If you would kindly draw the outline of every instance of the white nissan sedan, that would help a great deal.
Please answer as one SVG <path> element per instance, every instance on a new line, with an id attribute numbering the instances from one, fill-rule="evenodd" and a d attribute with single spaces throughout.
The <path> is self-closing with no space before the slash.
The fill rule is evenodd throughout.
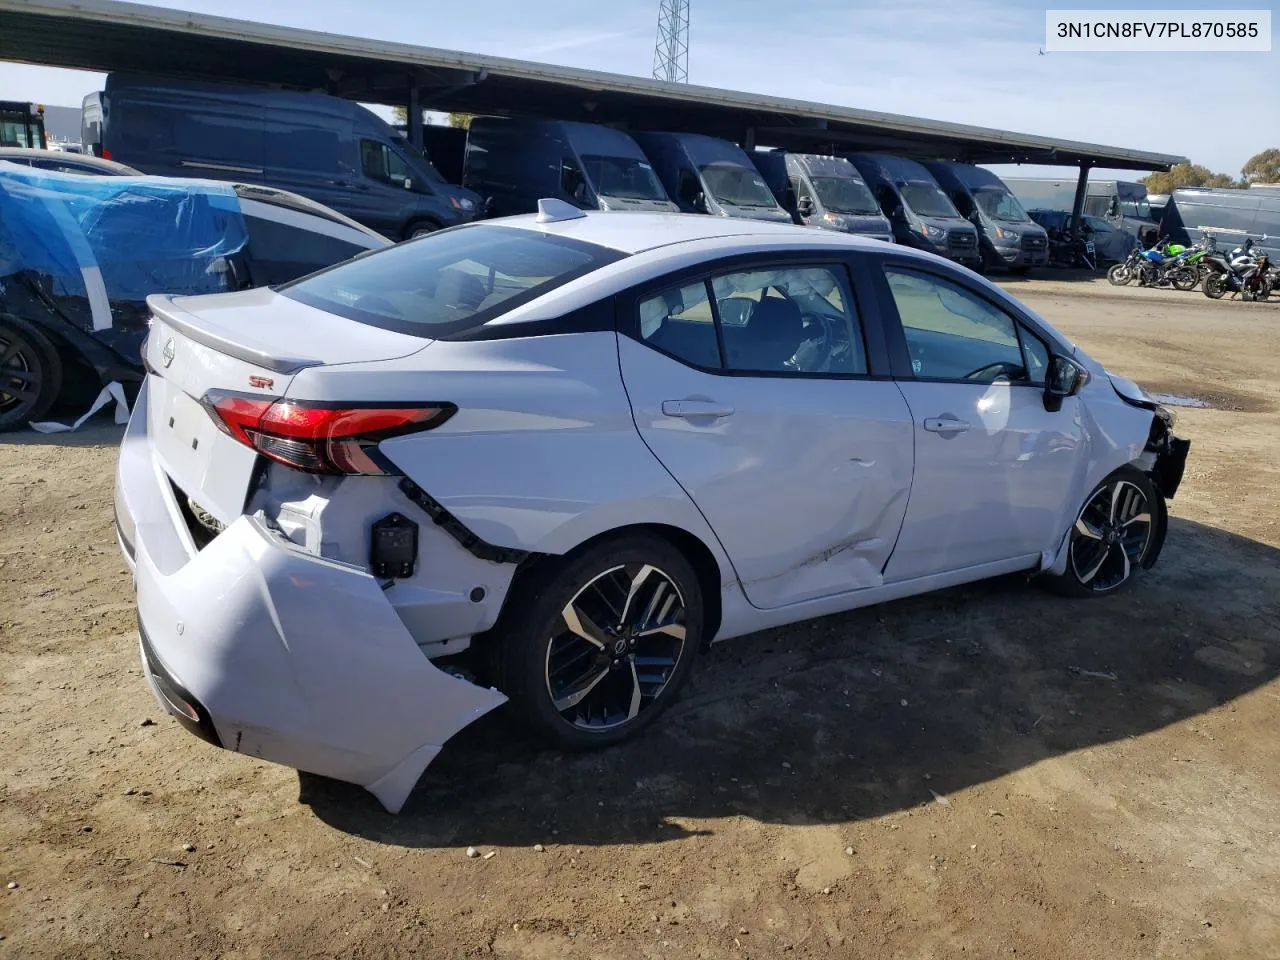
<path id="1" fill-rule="evenodd" d="M 1038 316 L 983 278 L 929 254 L 834 232 L 707 216 L 587 212 L 546 200 L 539 214 L 443 230 L 274 288 L 208 297 L 152 297 L 146 380 L 120 453 L 115 504 L 121 546 L 135 572 L 142 661 L 156 697 L 179 722 L 218 746 L 362 785 L 395 813 L 444 743 L 465 725 L 508 700 L 522 727 L 566 749 L 601 747 L 637 734 L 673 700 L 706 645 L 753 631 L 1016 571 L 1034 575 L 1071 596 L 1108 595 L 1156 562 L 1189 444 L 1171 434 L 1172 417 L 1132 383 L 1110 375 Z"/>

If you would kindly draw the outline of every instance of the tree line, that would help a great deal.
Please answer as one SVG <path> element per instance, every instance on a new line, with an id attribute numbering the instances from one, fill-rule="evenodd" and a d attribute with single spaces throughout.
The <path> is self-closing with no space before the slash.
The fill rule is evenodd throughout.
<path id="1" fill-rule="evenodd" d="M 1141 180 L 1150 194 L 1167 194 L 1180 187 L 1211 187 L 1246 188 L 1253 184 L 1280 184 L 1280 148 L 1269 148 L 1253 156 L 1243 165 L 1238 180 L 1226 174 L 1216 173 L 1201 165 L 1190 163 L 1177 164 L 1166 172 L 1154 172 Z"/>

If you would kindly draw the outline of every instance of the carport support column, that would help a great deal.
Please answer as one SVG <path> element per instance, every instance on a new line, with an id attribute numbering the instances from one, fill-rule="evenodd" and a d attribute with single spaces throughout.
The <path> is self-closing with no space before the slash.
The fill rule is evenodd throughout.
<path id="1" fill-rule="evenodd" d="M 744 132 L 742 142 L 742 149 L 749 154 L 755 149 L 756 143 L 756 132 L 754 127 L 748 127 Z"/>
<path id="2" fill-rule="evenodd" d="M 1081 235 L 1081 217 L 1087 189 L 1087 180 L 1091 165 L 1087 163 L 1081 163 L 1073 202 L 1072 215 L 1072 235 L 1078 239 Z"/>
<path id="3" fill-rule="evenodd" d="M 422 112 L 419 87 L 416 80 L 410 83 L 408 94 L 407 123 L 408 128 L 407 132 L 409 141 L 420 151 L 423 147 L 423 137 Z"/>

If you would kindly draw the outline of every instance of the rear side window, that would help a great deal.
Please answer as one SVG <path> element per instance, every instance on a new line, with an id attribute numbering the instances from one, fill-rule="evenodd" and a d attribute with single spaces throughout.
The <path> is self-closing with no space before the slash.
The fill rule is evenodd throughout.
<path id="1" fill-rule="evenodd" d="M 860 324 L 841 268 L 817 266 L 782 266 L 725 273 L 653 294 L 639 302 L 639 333 L 642 341 L 680 361 L 706 370 L 724 369 L 740 373 L 822 375 L 865 375 L 868 369 Z"/>
<path id="2" fill-rule="evenodd" d="M 361 323 L 421 337 L 436 338 L 470 330 L 575 279 L 622 258 L 624 254 L 608 248 L 529 230 L 484 224 L 446 230 L 369 254 L 277 289 L 294 300 Z"/>

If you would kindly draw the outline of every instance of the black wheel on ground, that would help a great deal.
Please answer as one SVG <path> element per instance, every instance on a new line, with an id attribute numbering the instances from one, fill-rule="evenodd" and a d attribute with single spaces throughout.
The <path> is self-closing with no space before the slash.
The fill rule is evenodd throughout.
<path id="1" fill-rule="evenodd" d="M 1227 286 L 1226 275 L 1218 273 L 1213 273 L 1206 276 L 1202 283 L 1202 291 L 1206 297 L 1213 299 L 1219 299 L 1223 297 L 1226 292 Z"/>
<path id="2" fill-rule="evenodd" d="M 1147 475 L 1132 467 L 1124 467 L 1108 476 L 1089 494 L 1071 529 L 1066 570 L 1062 575 L 1044 578 L 1046 585 L 1064 595 L 1072 597 L 1095 597 L 1115 592 L 1128 585 L 1158 551 L 1165 533 L 1165 507 L 1163 499 Z"/>
<path id="3" fill-rule="evenodd" d="M 433 233 L 440 229 L 439 225 L 432 221 L 424 220 L 419 220 L 409 224 L 404 233 L 405 239 L 413 239 Z"/>
<path id="4" fill-rule="evenodd" d="M 62 364 L 57 348 L 39 328 L 17 317 L 6 314 L 0 316 L 0 431 L 20 429 L 30 421 L 42 418 L 53 405 L 60 394 L 63 376 Z"/>
<path id="5" fill-rule="evenodd" d="M 660 536 L 638 532 L 605 540 L 541 573 L 535 571 L 515 589 L 488 641 L 496 686 L 506 694 L 521 724 L 545 741 L 567 750 L 590 750 L 626 740 L 648 727 L 672 702 L 687 679 L 703 637 L 704 615 L 702 592 L 693 567 L 680 551 Z"/>
<path id="6" fill-rule="evenodd" d="M 1030 273 L 1031 267 L 1028 265 L 1022 264 L 1024 265 L 1014 265 L 1009 267 L 1009 271 L 1013 274 L 1019 276 L 1025 276 Z"/>

